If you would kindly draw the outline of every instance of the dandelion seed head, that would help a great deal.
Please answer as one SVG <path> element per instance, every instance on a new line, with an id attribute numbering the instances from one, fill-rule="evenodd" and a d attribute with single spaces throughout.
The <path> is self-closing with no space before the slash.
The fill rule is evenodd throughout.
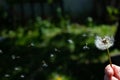
<path id="1" fill-rule="evenodd" d="M 96 47 L 101 50 L 106 50 L 106 49 L 111 47 L 112 45 L 113 47 L 114 42 L 114 38 L 112 37 L 106 36 L 103 38 L 102 38 L 98 36 L 96 36 L 95 43 Z"/>

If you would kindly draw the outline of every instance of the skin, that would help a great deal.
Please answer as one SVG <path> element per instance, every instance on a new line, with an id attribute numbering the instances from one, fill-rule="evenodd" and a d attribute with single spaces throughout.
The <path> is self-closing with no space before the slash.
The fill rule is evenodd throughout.
<path id="1" fill-rule="evenodd" d="M 116 65 L 112 64 L 112 68 L 110 65 L 107 65 L 105 68 L 105 73 L 104 80 L 120 80 L 120 67 Z"/>

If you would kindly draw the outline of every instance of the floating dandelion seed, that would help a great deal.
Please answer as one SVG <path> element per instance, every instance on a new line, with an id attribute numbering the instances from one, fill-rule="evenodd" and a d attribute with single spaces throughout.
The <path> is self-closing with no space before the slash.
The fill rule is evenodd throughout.
<path id="1" fill-rule="evenodd" d="M 21 57 L 20 56 L 16 56 L 17 59 Z"/>
<path id="2" fill-rule="evenodd" d="M 68 40 L 68 41 L 71 45 L 73 42 L 73 40 L 69 39 Z"/>
<path id="3" fill-rule="evenodd" d="M 10 75 L 8 74 L 3 75 L 6 77 L 10 77 Z"/>
<path id="4" fill-rule="evenodd" d="M 51 59 L 53 56 L 54 58 L 54 54 L 50 54 Z"/>
<path id="5" fill-rule="evenodd" d="M 45 63 L 44 62 L 42 66 L 44 67 L 48 67 L 49 66 Z"/>
<path id="6" fill-rule="evenodd" d="M 12 55 L 11 56 L 11 57 L 13 60 L 21 58 L 19 57 L 21 56 Z"/>
<path id="7" fill-rule="evenodd" d="M 14 70 L 18 71 L 22 69 L 20 67 L 16 67 L 15 66 Z"/>
<path id="8" fill-rule="evenodd" d="M 84 51 L 85 50 L 87 49 L 88 51 L 90 49 L 87 44 L 87 42 L 85 46 L 83 46 Z"/>
<path id="9" fill-rule="evenodd" d="M 3 52 L 0 48 L 0 54 L 4 53 Z"/>
<path id="10" fill-rule="evenodd" d="M 16 57 L 17 56 L 13 55 L 10 57 L 14 60 Z"/>
<path id="11" fill-rule="evenodd" d="M 35 46 L 35 44 L 33 43 L 31 43 L 30 46 Z"/>
<path id="12" fill-rule="evenodd" d="M 26 77 L 22 74 L 22 75 L 19 76 L 22 78 Z"/>
<path id="13" fill-rule="evenodd" d="M 88 35 L 84 33 L 84 34 L 81 35 L 84 37 L 86 37 Z"/>
<path id="14" fill-rule="evenodd" d="M 55 53 L 56 52 L 60 52 L 60 50 L 56 48 L 54 48 Z"/>
<path id="15" fill-rule="evenodd" d="M 58 49 L 56 48 L 53 50 L 58 51 Z"/>
<path id="16" fill-rule="evenodd" d="M 43 59 L 42 63 L 42 67 L 46 67 L 44 68 L 48 67 L 48 65 Z"/>
<path id="17" fill-rule="evenodd" d="M 98 36 L 97 36 L 95 40 L 95 44 L 98 49 L 103 50 L 107 50 L 109 61 L 111 66 L 112 66 L 112 62 L 109 54 L 109 49 L 112 45 L 113 47 L 114 42 L 114 38 L 112 37 L 106 36 L 103 38 L 102 38 Z"/>

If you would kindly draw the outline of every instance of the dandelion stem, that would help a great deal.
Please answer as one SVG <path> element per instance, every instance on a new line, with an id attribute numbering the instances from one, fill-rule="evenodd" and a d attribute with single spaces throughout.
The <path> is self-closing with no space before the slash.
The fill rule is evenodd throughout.
<path id="1" fill-rule="evenodd" d="M 112 63 L 111 58 L 109 52 L 110 54 L 108 47 L 107 49 L 107 53 L 110 64 L 111 68 L 112 67 Z"/>

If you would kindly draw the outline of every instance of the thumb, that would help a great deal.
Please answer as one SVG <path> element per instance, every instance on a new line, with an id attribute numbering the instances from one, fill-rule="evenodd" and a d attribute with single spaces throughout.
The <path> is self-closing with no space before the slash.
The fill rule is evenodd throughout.
<path id="1" fill-rule="evenodd" d="M 104 76 L 104 80 L 119 80 L 117 78 L 113 76 L 109 77 L 106 75 Z"/>
<path id="2" fill-rule="evenodd" d="M 114 76 L 120 80 L 120 67 L 116 65 L 112 65 L 112 67 L 114 71 Z"/>

